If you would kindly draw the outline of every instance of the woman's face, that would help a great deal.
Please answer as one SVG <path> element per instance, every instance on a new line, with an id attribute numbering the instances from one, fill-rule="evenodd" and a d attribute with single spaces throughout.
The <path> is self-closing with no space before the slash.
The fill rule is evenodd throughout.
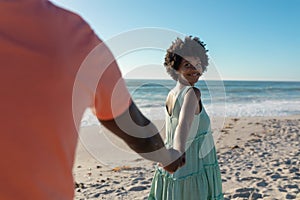
<path id="1" fill-rule="evenodd" d="M 185 57 L 181 62 L 177 71 L 176 72 L 178 75 L 178 81 L 179 81 L 184 84 L 194 86 L 194 85 L 198 80 L 200 76 L 201 76 L 203 71 L 201 65 L 200 58 L 196 57 Z"/>

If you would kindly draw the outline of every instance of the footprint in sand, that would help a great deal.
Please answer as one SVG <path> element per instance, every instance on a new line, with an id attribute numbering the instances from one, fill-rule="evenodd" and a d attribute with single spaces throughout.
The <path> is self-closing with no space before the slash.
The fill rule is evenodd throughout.
<path id="1" fill-rule="evenodd" d="M 131 191 L 142 191 L 147 189 L 147 187 L 145 186 L 134 186 L 136 187 L 132 187 L 128 190 Z"/>
<path id="2" fill-rule="evenodd" d="M 132 184 L 136 184 L 140 181 L 142 181 L 146 179 L 143 177 L 137 177 L 139 178 L 134 178 L 136 179 L 132 180 Z"/>
<path id="3" fill-rule="evenodd" d="M 258 199 L 263 197 L 262 194 L 260 194 L 258 189 L 254 188 L 241 188 L 234 191 L 237 193 L 232 196 L 234 198 L 254 199 Z"/>

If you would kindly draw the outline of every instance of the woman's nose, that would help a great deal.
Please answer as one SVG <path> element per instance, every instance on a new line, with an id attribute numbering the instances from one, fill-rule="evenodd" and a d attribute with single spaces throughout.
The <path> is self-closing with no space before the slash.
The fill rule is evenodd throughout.
<path id="1" fill-rule="evenodd" d="M 202 68 L 201 64 L 197 64 L 193 66 L 198 70 L 198 69 L 202 69 Z"/>

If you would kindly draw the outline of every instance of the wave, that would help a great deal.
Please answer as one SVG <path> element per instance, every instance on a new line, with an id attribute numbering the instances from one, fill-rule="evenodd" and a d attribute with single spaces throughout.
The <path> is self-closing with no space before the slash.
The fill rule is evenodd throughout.
<path id="1" fill-rule="evenodd" d="M 284 82 L 250 81 L 200 81 L 195 85 L 201 89 L 201 98 L 204 105 L 210 116 L 246 117 L 249 116 L 282 116 L 300 114 L 300 82 Z M 141 80 L 126 80 L 126 83 L 135 103 L 149 119 L 158 120 L 164 119 L 165 99 L 170 89 L 174 87 L 176 82 L 172 80 Z M 81 126 L 85 126 L 99 124 L 98 120 L 93 115 L 88 109 L 83 117 Z"/>
<path id="2" fill-rule="evenodd" d="M 225 102 L 225 103 L 204 104 L 206 110 L 208 114 L 212 117 L 216 116 L 229 117 L 244 117 L 267 116 L 277 116 L 300 115 L 300 101 L 290 101 L 286 100 L 282 101 L 276 100 L 278 101 L 271 101 L 267 100 L 262 102 L 242 103 Z M 165 108 L 164 104 L 160 105 L 160 104 L 148 104 L 139 107 L 146 117 L 147 117 L 151 120 L 163 120 L 165 115 Z M 86 126 L 95 125 L 99 124 L 98 120 L 92 113 L 89 108 L 84 114 L 82 121 L 81 126 Z"/>

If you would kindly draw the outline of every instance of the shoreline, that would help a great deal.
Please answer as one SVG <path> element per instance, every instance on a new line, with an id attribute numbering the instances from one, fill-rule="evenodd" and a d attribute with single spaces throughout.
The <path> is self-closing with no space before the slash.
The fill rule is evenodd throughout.
<path id="1" fill-rule="evenodd" d="M 300 163 L 300 153 L 299 149 L 300 143 L 300 115 L 291 115 L 289 116 L 245 117 L 231 117 L 225 118 L 224 126 L 215 141 L 222 179 L 224 199 L 300 199 L 300 173 L 299 169 Z M 100 155 L 110 155 L 107 157 L 115 161 L 110 163 L 106 166 L 97 160 L 103 159 L 93 157 L 80 142 L 77 149 L 75 162 L 73 170 L 75 185 L 75 195 L 74 199 L 126 199 L 130 200 L 139 199 L 146 199 L 149 192 L 155 163 L 143 159 L 136 155 L 132 157 L 125 157 L 122 155 L 117 155 L 119 151 L 108 150 L 104 140 L 99 140 L 88 148 L 90 149 L 96 146 L 103 145 Z M 92 132 L 99 132 L 99 126 L 94 126 L 90 127 L 82 127 L 81 131 L 81 135 L 88 135 Z M 112 145 L 118 150 L 123 144 Z"/>

